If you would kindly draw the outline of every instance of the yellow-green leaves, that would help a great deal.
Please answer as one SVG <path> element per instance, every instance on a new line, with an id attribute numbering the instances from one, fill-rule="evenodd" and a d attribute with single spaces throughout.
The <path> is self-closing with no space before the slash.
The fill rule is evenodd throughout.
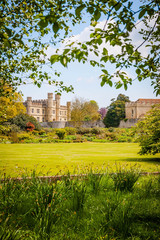
<path id="1" fill-rule="evenodd" d="M 87 6 L 84 4 L 82 4 L 76 8 L 75 13 L 77 17 L 80 17 L 81 15 L 82 10 Z"/>
<path id="2" fill-rule="evenodd" d="M 58 62 L 59 56 L 60 55 L 55 55 L 57 54 L 53 55 L 50 57 L 50 60 L 51 64 L 55 64 L 53 63 Z"/>

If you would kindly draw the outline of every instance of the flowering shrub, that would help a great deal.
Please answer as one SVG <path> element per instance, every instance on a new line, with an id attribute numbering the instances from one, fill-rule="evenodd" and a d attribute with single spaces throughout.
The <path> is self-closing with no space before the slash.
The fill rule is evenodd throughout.
<path id="1" fill-rule="evenodd" d="M 26 130 L 29 131 L 33 131 L 35 128 L 34 124 L 30 123 L 32 122 L 27 122 L 26 126 Z"/>

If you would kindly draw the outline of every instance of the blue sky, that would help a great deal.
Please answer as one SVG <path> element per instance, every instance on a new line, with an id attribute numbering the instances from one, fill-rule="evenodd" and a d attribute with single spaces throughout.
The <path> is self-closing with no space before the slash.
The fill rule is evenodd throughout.
<path id="1" fill-rule="evenodd" d="M 61 77 L 58 79 L 62 81 L 67 85 L 73 85 L 74 89 L 74 93 L 62 93 L 61 100 L 61 104 L 64 105 L 68 101 L 72 101 L 76 97 L 80 97 L 86 100 L 94 100 L 98 103 L 99 107 L 106 107 L 110 105 L 110 100 L 117 97 L 120 93 L 124 94 L 129 97 L 131 101 L 135 101 L 139 98 L 156 98 L 156 96 L 153 92 L 154 90 L 151 85 L 151 81 L 147 79 L 144 81 L 140 82 L 136 80 L 130 85 L 128 86 L 128 90 L 126 91 L 122 88 L 117 90 L 113 87 L 109 87 L 108 85 L 100 86 L 100 81 L 99 76 L 102 74 L 99 68 L 90 66 L 89 63 L 84 64 L 76 62 L 74 63 L 70 63 L 66 69 L 61 65 L 57 63 L 54 65 L 54 69 L 61 72 Z M 17 89 L 22 91 L 24 100 L 29 96 L 35 99 L 47 99 L 47 92 L 55 92 L 56 88 L 47 84 L 43 84 L 41 88 L 29 84 L 20 87 Z M 77 40 L 84 41 L 88 40 L 90 33 L 90 28 L 86 22 L 74 29 L 73 34 L 74 32 L 73 40 Z M 131 36 L 135 44 L 135 45 L 141 43 L 141 37 L 136 33 L 138 32 L 133 32 Z M 55 47 L 51 46 L 46 53 L 48 57 L 55 53 Z M 109 46 L 105 46 L 110 52 L 116 53 L 120 50 L 117 48 L 112 48 Z M 135 77 L 134 73 L 134 69 L 130 68 L 127 72 L 129 76 Z M 105 21 L 103 18 L 99 24 L 102 27 Z M 113 65 L 108 65 L 109 70 L 112 71 Z M 141 50 L 146 55 L 146 51 L 143 46 Z M 52 73 L 51 69 L 47 68 L 44 70 L 46 70 Z M 141 22 L 138 26 L 138 28 L 143 27 Z M 63 48 L 63 44 L 61 44 L 59 48 Z"/>

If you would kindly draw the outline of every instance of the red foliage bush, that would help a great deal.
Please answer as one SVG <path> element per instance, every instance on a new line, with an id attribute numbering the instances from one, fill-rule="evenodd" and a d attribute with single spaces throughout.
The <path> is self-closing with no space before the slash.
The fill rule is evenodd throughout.
<path id="1" fill-rule="evenodd" d="M 33 131 L 35 128 L 34 124 L 30 123 L 32 122 L 27 122 L 26 126 L 26 130 L 29 131 Z"/>

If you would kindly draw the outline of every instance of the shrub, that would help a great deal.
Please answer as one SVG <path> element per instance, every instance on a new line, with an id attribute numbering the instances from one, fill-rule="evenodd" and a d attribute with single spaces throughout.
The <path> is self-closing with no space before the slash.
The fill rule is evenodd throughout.
<path id="1" fill-rule="evenodd" d="M 16 132 L 11 132 L 10 139 L 12 143 L 18 143 L 19 141 L 18 137 Z"/>
<path id="2" fill-rule="evenodd" d="M 19 128 L 16 124 L 12 124 L 10 125 L 11 129 L 11 132 L 14 132 L 19 133 L 21 131 L 20 126 Z"/>
<path id="3" fill-rule="evenodd" d="M 77 134 L 81 134 L 82 135 L 91 133 L 91 128 L 80 128 L 77 130 Z"/>
<path id="4" fill-rule="evenodd" d="M 91 129 L 91 133 L 94 134 L 99 135 L 97 134 L 101 134 L 103 131 L 101 128 L 95 127 Z"/>
<path id="5" fill-rule="evenodd" d="M 77 129 L 72 127 L 65 127 L 66 134 L 69 135 L 75 135 L 77 131 Z"/>
<path id="6" fill-rule="evenodd" d="M 114 132 L 116 130 L 112 127 L 109 127 L 108 130 L 110 132 Z"/>
<path id="7" fill-rule="evenodd" d="M 109 140 L 113 140 L 111 141 L 116 140 L 116 133 L 114 132 L 106 132 L 106 138 Z"/>
<path id="8" fill-rule="evenodd" d="M 57 131 L 56 129 L 56 134 L 58 137 L 58 138 L 62 140 L 63 139 L 64 139 L 66 133 L 65 129 L 58 129 Z"/>
<path id="9" fill-rule="evenodd" d="M 29 134 L 31 133 L 21 133 L 16 136 L 18 136 L 18 140 L 20 141 L 24 140 L 23 141 L 27 140 L 31 140 L 34 138 Z"/>
<path id="10" fill-rule="evenodd" d="M 20 127 L 21 130 L 26 130 L 26 125 L 29 121 L 30 122 L 35 126 L 35 130 L 40 130 L 41 128 L 41 127 L 37 120 L 33 117 L 26 114 L 20 114 L 15 117 L 9 120 L 10 123 L 13 124 L 18 125 L 16 126 Z"/>
<path id="11" fill-rule="evenodd" d="M 83 142 L 82 136 L 80 135 L 76 135 L 76 140 L 75 138 L 74 142 Z"/>
<path id="12" fill-rule="evenodd" d="M 33 125 L 31 122 L 27 122 L 26 126 L 26 130 L 31 132 L 32 131 L 35 129 L 34 123 Z"/>
<path id="13" fill-rule="evenodd" d="M 43 136 L 47 134 L 46 133 L 44 129 L 43 131 L 42 129 L 38 131 L 39 135 Z"/>
<path id="14" fill-rule="evenodd" d="M 0 125 L 0 134 L 8 135 L 10 133 L 11 129 L 11 127 L 7 125 L 8 126 L 4 125 Z"/>
<path id="15" fill-rule="evenodd" d="M 3 135 L 0 135 L 0 143 L 7 143 L 8 141 L 8 137 Z"/>

